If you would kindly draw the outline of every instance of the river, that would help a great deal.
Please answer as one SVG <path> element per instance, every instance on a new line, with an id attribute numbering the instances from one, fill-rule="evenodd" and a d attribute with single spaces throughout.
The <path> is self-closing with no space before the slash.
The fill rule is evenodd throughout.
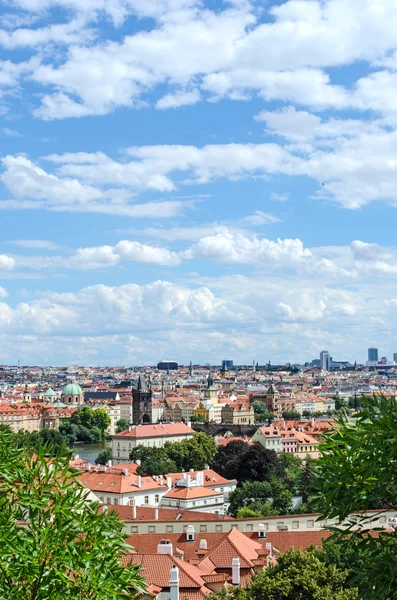
<path id="1" fill-rule="evenodd" d="M 93 464 L 94 464 L 97 456 L 104 448 L 111 446 L 110 442 L 100 442 L 102 443 L 88 444 L 79 444 L 75 445 L 72 449 L 74 453 L 78 455 L 81 458 Z"/>

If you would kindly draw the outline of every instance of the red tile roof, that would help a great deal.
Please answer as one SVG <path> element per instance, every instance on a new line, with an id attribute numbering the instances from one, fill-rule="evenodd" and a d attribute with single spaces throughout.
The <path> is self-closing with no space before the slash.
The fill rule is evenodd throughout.
<path id="1" fill-rule="evenodd" d="M 194 434 L 194 431 L 184 423 L 163 423 L 165 424 L 151 425 L 139 425 L 130 430 L 126 430 L 111 437 L 116 438 L 122 437 L 135 439 L 138 438 L 159 437 L 174 436 Z"/>

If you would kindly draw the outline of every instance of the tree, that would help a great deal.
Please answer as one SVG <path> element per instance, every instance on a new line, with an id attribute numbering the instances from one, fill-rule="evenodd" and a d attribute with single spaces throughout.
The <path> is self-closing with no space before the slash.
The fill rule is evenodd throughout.
<path id="1" fill-rule="evenodd" d="M 78 425 L 82 425 L 88 429 L 94 426 L 93 409 L 88 406 L 84 406 L 80 409 L 75 411 L 70 419 L 70 423 Z"/>
<path id="2" fill-rule="evenodd" d="M 275 416 L 272 412 L 267 409 L 266 405 L 262 402 L 257 400 L 252 403 L 252 405 L 254 409 L 255 418 L 255 422 L 259 422 L 264 423 L 262 422 L 268 421 L 270 422 L 274 420 Z"/>
<path id="3" fill-rule="evenodd" d="M 164 475 L 172 472 L 176 472 L 177 468 L 175 464 L 168 456 L 167 451 L 163 448 L 138 446 L 130 452 L 130 457 L 133 461 L 139 459 L 141 463 L 136 472 L 141 475 Z"/>
<path id="4" fill-rule="evenodd" d="M 265 516 L 281 514 L 287 514 L 292 509 L 292 500 L 293 496 L 284 483 L 275 479 L 270 482 L 246 482 L 231 493 L 229 499 L 230 503 L 229 508 L 229 515 L 236 517 L 240 508 L 247 507 L 255 511 L 259 512 L 261 516 Z"/>
<path id="5" fill-rule="evenodd" d="M 116 423 L 116 433 L 121 433 L 119 432 L 126 431 L 129 427 L 129 423 L 127 420 L 123 419 L 119 419 Z"/>
<path id="6" fill-rule="evenodd" d="M 337 429 L 327 437 L 324 444 L 320 446 L 321 456 L 319 460 L 315 485 L 317 493 L 316 498 L 317 505 L 325 518 L 336 518 L 340 521 L 347 521 L 348 527 L 338 529 L 333 538 L 349 545 L 356 552 L 366 551 L 366 561 L 360 576 L 366 599 L 384 600 L 397 597 L 397 571 L 396 567 L 397 545 L 397 532 L 380 532 L 376 537 L 365 531 L 371 528 L 373 516 L 366 516 L 365 511 L 373 508 L 397 510 L 397 476 L 395 466 L 397 459 L 397 401 L 395 397 L 387 398 L 382 395 L 375 395 L 371 398 L 361 397 L 362 407 L 356 417 L 355 423 L 350 423 L 346 418 L 339 418 Z M 355 514 L 354 519 L 348 516 Z M 363 529 L 357 529 L 357 525 Z"/>
<path id="7" fill-rule="evenodd" d="M 144 582 L 136 565 L 124 567 L 121 560 L 130 548 L 125 544 L 122 524 L 115 513 L 99 513 L 99 504 L 88 501 L 86 489 L 79 484 L 77 477 L 79 473 L 70 469 L 69 464 L 71 453 L 60 452 L 53 458 L 49 460 L 46 453 L 54 454 L 53 449 L 42 446 L 34 453 L 15 444 L 12 433 L 8 428 L 0 427 L 0 462 L 1 468 L 0 493 L 0 598 L 11 600 L 63 600 L 67 598 L 73 600 L 113 600 L 130 597 L 144 590 Z"/>
<path id="8" fill-rule="evenodd" d="M 253 482 L 258 481 L 269 481 L 274 477 L 278 477 L 284 480 L 286 476 L 285 472 L 276 452 L 265 448 L 260 445 L 249 445 L 240 441 L 235 441 L 223 446 L 219 447 L 212 465 L 215 471 L 221 475 L 229 479 L 236 479 L 240 482 L 249 481 Z"/>
<path id="9" fill-rule="evenodd" d="M 199 470 L 212 463 L 217 450 L 217 446 L 213 437 L 203 433 L 195 433 L 192 438 L 184 440 L 178 443 L 166 442 L 164 446 L 169 459 L 175 463 L 178 472 L 184 469 L 186 472 L 190 469 Z"/>
<path id="10" fill-rule="evenodd" d="M 285 411 L 282 413 L 282 417 L 285 419 L 286 419 L 294 420 L 302 418 L 299 412 L 292 410 L 288 410 L 290 411 Z"/>
<path id="11" fill-rule="evenodd" d="M 314 492 L 314 482 L 316 478 L 315 471 L 314 460 L 308 455 L 305 460 L 305 464 L 301 473 L 299 484 L 299 492 L 301 493 L 303 502 L 307 503 L 310 495 Z"/>
<path id="12" fill-rule="evenodd" d="M 334 565 L 328 565 L 321 561 L 314 553 L 292 549 L 287 552 L 278 556 L 276 564 L 264 570 L 253 580 L 251 588 L 245 590 L 241 588 L 232 589 L 220 596 L 228 598 L 233 598 L 245 600 L 356 600 L 358 590 L 346 587 L 346 572 L 339 569 Z"/>
<path id="13" fill-rule="evenodd" d="M 112 459 L 112 452 L 111 448 L 105 448 L 98 454 L 95 460 L 95 464 L 97 464 L 106 465 L 108 461 Z"/>
<path id="14" fill-rule="evenodd" d="M 92 427 L 96 427 L 100 430 L 103 435 L 107 429 L 108 429 L 111 423 L 111 419 L 107 412 L 105 408 L 98 408 L 93 411 L 93 423 Z"/>
<path id="15" fill-rule="evenodd" d="M 286 475 L 288 486 L 291 492 L 297 494 L 300 492 L 303 466 L 303 464 L 300 458 L 291 453 L 283 452 L 278 455 L 279 461 L 284 469 Z"/>

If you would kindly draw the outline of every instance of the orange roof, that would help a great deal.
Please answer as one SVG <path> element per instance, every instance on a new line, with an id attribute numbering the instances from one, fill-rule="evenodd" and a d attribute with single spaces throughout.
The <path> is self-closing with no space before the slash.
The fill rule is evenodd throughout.
<path id="1" fill-rule="evenodd" d="M 133 427 L 131 431 L 126 430 L 111 437 L 115 438 L 123 437 L 136 439 L 137 438 L 162 437 L 194 434 L 194 431 L 189 427 L 183 423 L 163 423 L 165 424 L 151 425 L 140 425 Z"/>
<path id="2" fill-rule="evenodd" d="M 167 492 L 164 496 L 164 498 L 183 499 L 191 499 L 207 497 L 220 496 L 222 492 L 218 492 L 214 490 L 206 489 L 202 486 L 192 487 L 180 487 L 176 486 Z"/>
<path id="3" fill-rule="evenodd" d="M 108 492 L 117 494 L 121 494 L 150 490 L 167 490 L 166 480 L 163 480 L 163 485 L 151 477 L 141 477 L 141 486 L 138 486 L 138 476 L 127 469 L 127 474 L 123 473 L 121 468 L 110 467 L 102 468 L 104 470 L 92 470 L 82 472 L 78 477 L 81 483 L 90 490 L 98 492 Z"/>
<path id="4" fill-rule="evenodd" d="M 151 521 L 166 522 L 181 521 L 185 522 L 218 521 L 233 520 L 232 517 L 210 513 L 207 513 L 195 511 L 186 511 L 169 508 L 158 508 L 143 506 L 136 506 L 136 521 L 153 522 Z M 121 520 L 128 522 L 134 521 L 133 516 L 133 510 L 131 506 L 113 505 L 107 505 L 110 512 L 117 512 Z M 155 511 L 158 510 L 158 519 L 155 519 Z M 104 510 L 101 506 L 99 510 Z"/>
<path id="5" fill-rule="evenodd" d="M 230 480 L 223 477 L 210 468 L 206 470 L 201 470 L 191 471 L 183 473 L 168 473 L 166 477 L 170 477 L 173 485 L 178 481 L 186 477 L 186 475 L 190 475 L 194 479 L 198 473 L 203 473 L 204 487 L 219 485 L 224 485 L 230 483 Z"/>

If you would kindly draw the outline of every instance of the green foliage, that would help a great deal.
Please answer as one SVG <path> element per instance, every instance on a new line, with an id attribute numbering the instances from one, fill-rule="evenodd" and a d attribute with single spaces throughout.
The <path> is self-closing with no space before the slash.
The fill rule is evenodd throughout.
<path id="1" fill-rule="evenodd" d="M 361 583 L 360 587 L 365 590 L 364 598 L 382 600 L 397 598 L 397 532 L 382 532 L 376 537 L 356 530 L 356 523 L 367 529 L 371 527 L 373 517 L 362 514 L 366 510 L 379 507 L 397 509 L 397 478 L 395 466 L 397 459 L 397 400 L 379 395 L 371 398 L 361 397 L 362 407 L 356 417 L 355 423 L 350 423 L 341 417 L 339 421 L 339 428 L 326 438 L 324 445 L 320 447 L 321 455 L 316 482 L 317 495 L 316 502 L 325 518 L 337 518 L 341 521 L 347 520 L 349 528 L 335 532 L 334 539 L 349 544 L 353 551 L 366 553 L 366 560 L 360 573 Z M 357 516 L 353 519 L 348 516 L 353 513 Z"/>
<path id="2" fill-rule="evenodd" d="M 0 428 L 0 598 L 10 600 L 65 600 L 81 600 L 85 599 L 106 600 L 127 599 L 144 590 L 144 583 L 137 566 L 123 567 L 121 557 L 127 554 L 129 547 L 125 544 L 122 524 L 115 513 L 98 514 L 99 504 L 87 501 L 87 492 L 77 481 L 78 473 L 71 470 L 69 466 L 70 454 L 42 446 L 33 453 L 25 447 L 18 446 L 11 431 L 5 427 Z M 49 460 L 46 454 L 57 455 Z"/>
<path id="3" fill-rule="evenodd" d="M 263 516 L 286 514 L 291 511 L 293 496 L 284 483 L 275 479 L 269 482 L 244 482 L 241 487 L 236 488 L 230 495 L 229 500 L 230 501 L 229 510 L 230 515 L 236 517 L 240 508 L 248 507 Z"/>
<path id="4" fill-rule="evenodd" d="M 249 445 L 241 441 L 233 441 L 225 446 L 219 447 L 212 465 L 215 471 L 221 475 L 229 479 L 236 479 L 240 482 L 270 481 L 273 478 L 277 478 L 286 479 L 286 475 L 278 456 L 275 451 L 266 449 L 260 445 Z"/>
<path id="5" fill-rule="evenodd" d="M 278 455 L 279 460 L 284 470 L 288 481 L 289 489 L 295 494 L 301 493 L 301 485 L 303 464 L 301 459 L 292 453 L 283 452 Z"/>
<path id="6" fill-rule="evenodd" d="M 130 458 L 133 460 L 141 459 L 141 464 L 137 470 L 138 474 L 145 475 L 163 475 L 172 472 L 176 472 L 177 469 L 175 463 L 169 459 L 167 452 L 164 448 L 138 446 L 131 451 Z"/>
<path id="7" fill-rule="evenodd" d="M 95 460 L 95 464 L 97 464 L 106 465 L 108 461 L 112 459 L 112 452 L 111 448 L 104 448 L 98 455 Z"/>
<path id="8" fill-rule="evenodd" d="M 186 472 L 190 469 L 199 470 L 212 463 L 217 450 L 217 446 L 213 437 L 203 433 L 195 433 L 191 439 L 184 440 L 179 443 L 166 442 L 164 446 L 168 456 L 175 464 L 179 473 L 183 468 Z"/>
<path id="9" fill-rule="evenodd" d="M 266 406 L 263 402 L 257 400 L 252 403 L 254 410 L 255 418 L 255 422 L 264 423 L 262 422 L 268 421 L 272 422 L 275 417 L 274 413 L 268 410 Z"/>
<path id="10" fill-rule="evenodd" d="M 199 414 L 198 416 L 194 416 L 194 414 L 191 418 L 191 422 L 195 422 L 204 423 L 206 422 L 206 419 L 204 414 Z"/>
<path id="11" fill-rule="evenodd" d="M 314 491 L 314 483 L 316 479 L 315 462 L 309 455 L 305 458 L 305 463 L 300 475 L 299 484 L 299 492 L 302 496 L 303 503 L 307 503 L 309 498 Z"/>
<path id="12" fill-rule="evenodd" d="M 70 420 L 70 423 L 78 426 L 83 427 L 92 432 L 93 428 L 99 430 L 100 434 L 100 440 L 95 439 L 98 437 L 97 432 L 90 434 L 94 441 L 103 441 L 105 438 L 105 432 L 112 422 L 105 408 L 93 409 L 88 406 L 84 406 L 80 409 L 75 411 Z"/>
<path id="13" fill-rule="evenodd" d="M 253 518 L 263 516 L 260 510 L 256 510 L 251 508 L 251 507 L 246 506 L 248 507 L 242 507 L 237 510 L 237 518 Z"/>
<path id="14" fill-rule="evenodd" d="M 288 411 L 284 411 L 281 416 L 285 419 L 289 419 L 294 420 L 299 419 L 301 418 L 301 414 L 299 412 L 292 410 Z"/>
<path id="15" fill-rule="evenodd" d="M 157 475 L 175 472 L 187 471 L 190 469 L 199 470 L 212 463 L 217 447 L 215 441 L 212 437 L 202 433 L 196 433 L 192 438 L 176 443 L 166 442 L 163 448 L 153 448 L 141 446 L 135 447 L 129 455 L 132 460 L 140 459 L 141 463 L 139 470 L 140 474 Z"/>
<path id="16" fill-rule="evenodd" d="M 126 431 L 129 427 L 129 423 L 127 420 L 123 419 L 119 419 L 116 423 L 116 433 L 121 433 L 119 432 Z"/>
<path id="17" fill-rule="evenodd" d="M 355 600 L 357 596 L 357 590 L 345 587 L 346 573 L 333 565 L 328 565 L 323 562 L 313 553 L 292 549 L 287 552 L 278 556 L 276 565 L 268 568 L 263 571 L 253 580 L 251 588 L 246 590 L 231 590 L 228 595 L 232 598 L 240 598 L 243 600 Z"/>

